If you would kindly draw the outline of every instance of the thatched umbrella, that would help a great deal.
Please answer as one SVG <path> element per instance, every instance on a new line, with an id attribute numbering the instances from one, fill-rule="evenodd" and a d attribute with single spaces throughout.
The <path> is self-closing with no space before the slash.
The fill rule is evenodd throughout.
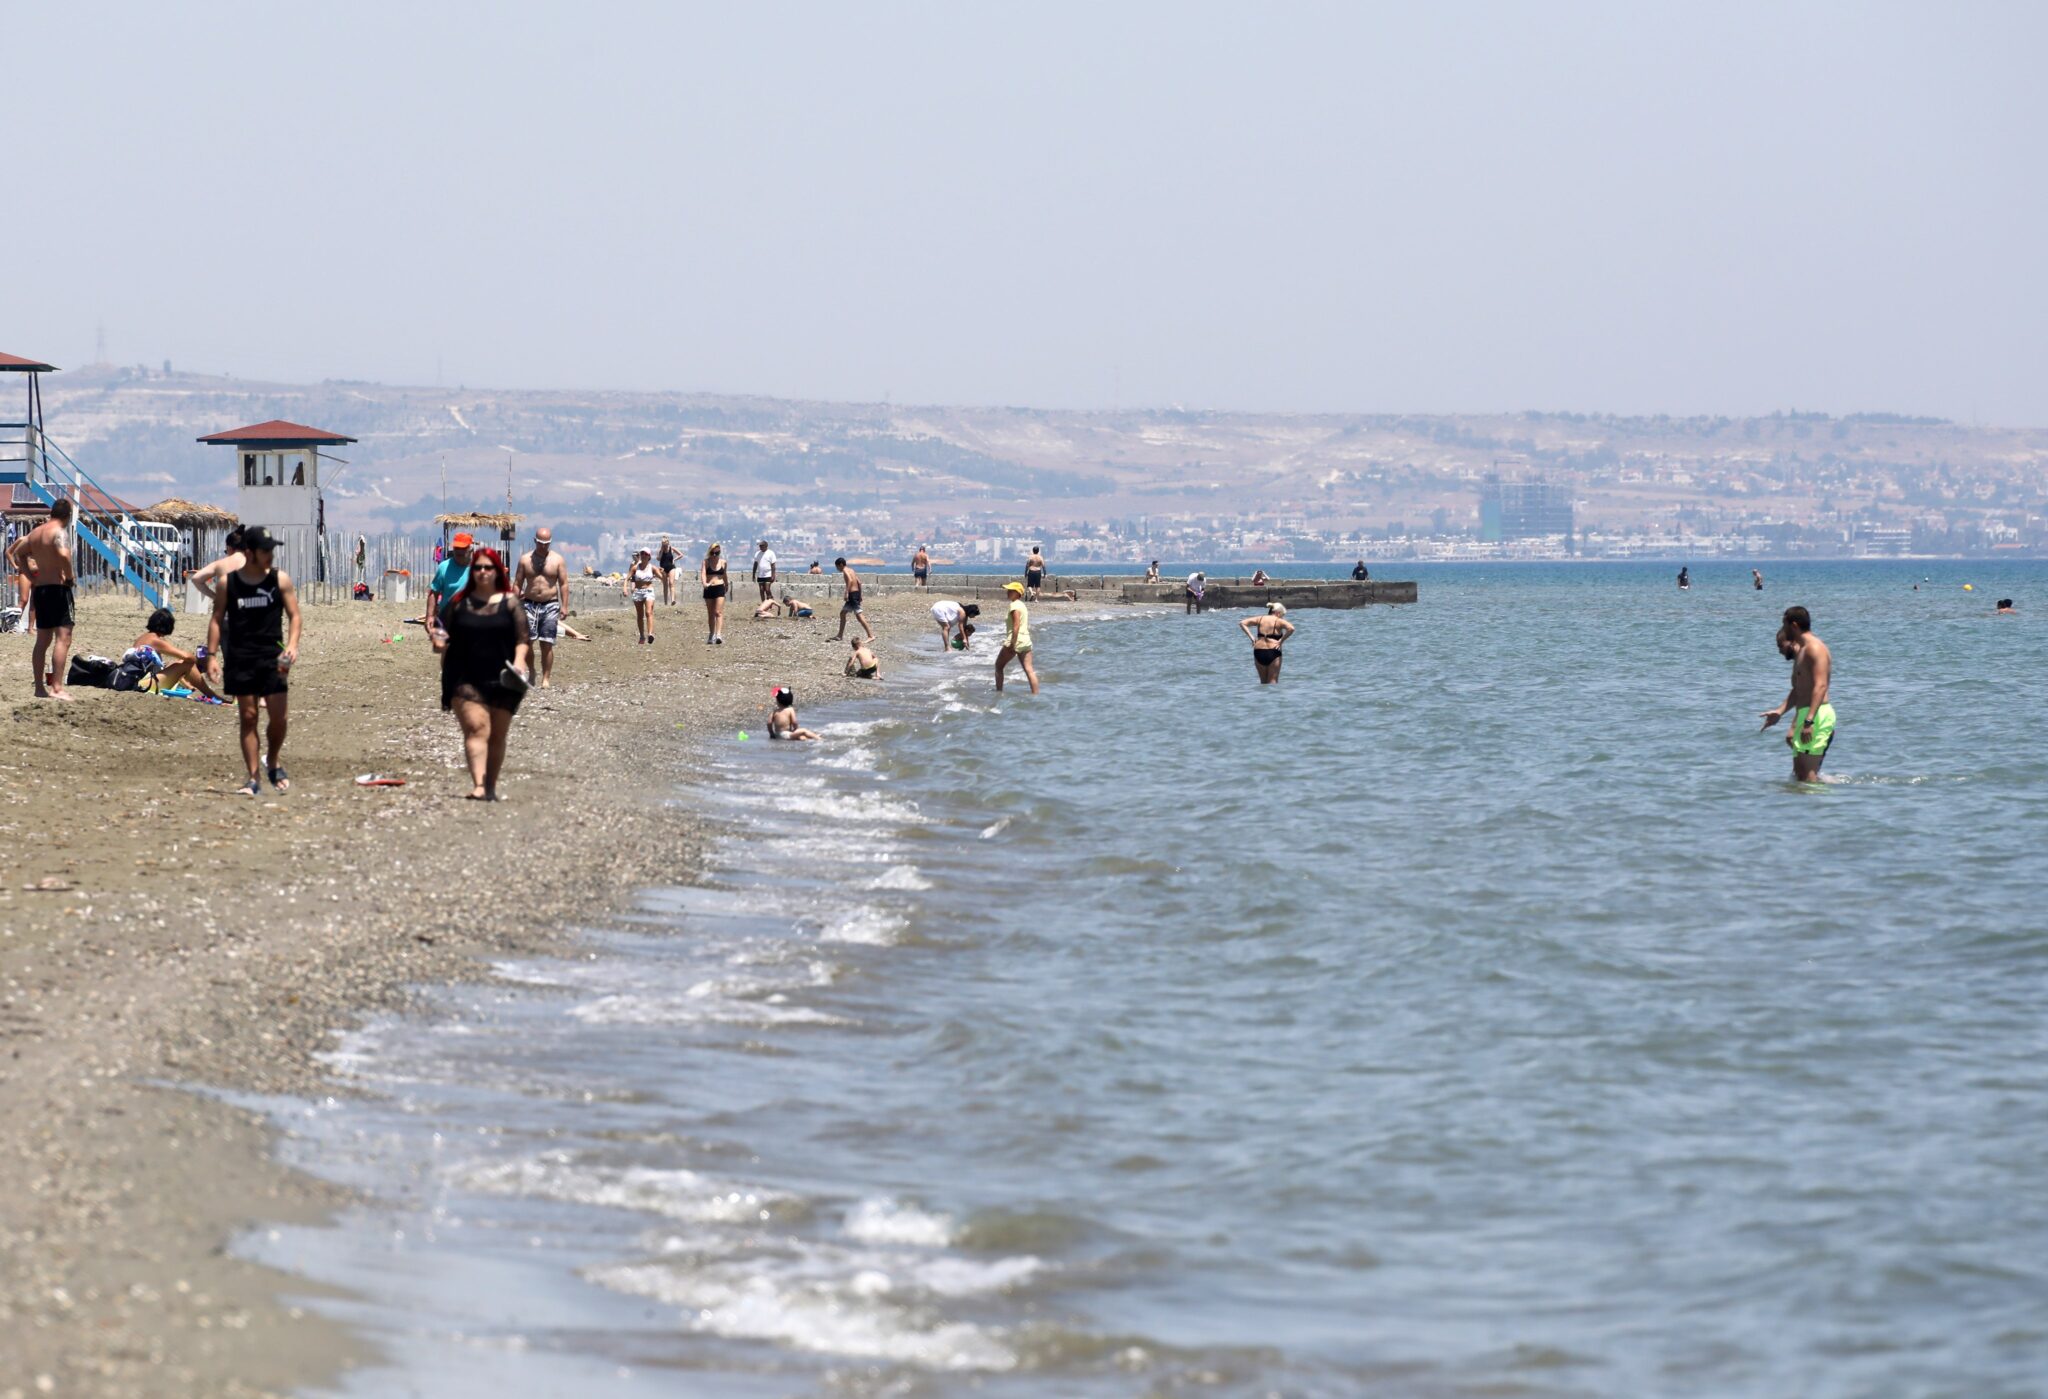
<path id="1" fill-rule="evenodd" d="M 238 518 L 234 514 L 218 507 L 176 498 L 170 498 L 134 512 L 135 518 L 146 522 L 162 523 L 189 530 L 216 528 L 226 529 L 238 523 Z"/>

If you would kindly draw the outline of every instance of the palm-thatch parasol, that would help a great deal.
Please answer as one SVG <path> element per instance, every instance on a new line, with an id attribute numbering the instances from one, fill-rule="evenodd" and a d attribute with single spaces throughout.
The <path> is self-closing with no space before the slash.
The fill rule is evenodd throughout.
<path id="1" fill-rule="evenodd" d="M 238 523 L 238 517 L 222 508 L 175 498 L 170 498 L 134 512 L 135 518 L 148 522 L 161 523 L 184 529 L 229 528 Z"/>

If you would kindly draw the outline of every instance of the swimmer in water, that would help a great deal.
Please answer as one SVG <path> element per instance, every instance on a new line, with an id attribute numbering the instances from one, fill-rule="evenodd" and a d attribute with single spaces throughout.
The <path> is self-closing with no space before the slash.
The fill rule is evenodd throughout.
<path id="1" fill-rule="evenodd" d="M 1753 586 L 1755 590 L 1760 591 L 1764 589 L 1764 580 L 1760 570 L 1753 568 L 1752 570 Z"/>
<path id="2" fill-rule="evenodd" d="M 2016 615 L 2016 609 L 2011 598 L 1998 599 L 1995 611 L 1996 615 Z"/>
<path id="3" fill-rule="evenodd" d="M 1267 614 L 1262 617 L 1241 619 L 1239 625 L 1252 642 L 1252 655 L 1260 685 L 1278 685 L 1283 661 L 1282 647 L 1297 629 L 1286 617 L 1286 606 L 1276 601 L 1267 604 Z"/>
<path id="4" fill-rule="evenodd" d="M 1789 654 L 1793 662 L 1792 684 L 1786 700 L 1776 709 L 1762 712 L 1764 730 L 1772 726 L 1790 710 L 1795 718 L 1786 740 L 1793 753 L 1793 779 L 1802 782 L 1819 782 L 1821 766 L 1832 743 L 1836 721 L 1835 711 L 1829 701 L 1832 661 L 1830 649 L 1812 632 L 1810 614 L 1802 605 L 1786 608 L 1779 636 L 1780 654 Z"/>
<path id="5" fill-rule="evenodd" d="M 768 737 L 772 740 L 814 741 L 820 738 L 818 734 L 800 725 L 794 706 L 793 692 L 787 686 L 778 686 L 773 692 L 776 708 L 769 721 Z"/>
<path id="6" fill-rule="evenodd" d="M 1690 590 L 1689 568 L 1683 565 L 1677 577 L 1677 585 L 1680 590 Z"/>

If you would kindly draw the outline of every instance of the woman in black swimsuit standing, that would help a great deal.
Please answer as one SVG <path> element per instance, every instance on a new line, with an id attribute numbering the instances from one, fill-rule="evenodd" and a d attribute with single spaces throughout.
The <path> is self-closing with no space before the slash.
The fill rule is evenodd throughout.
<path id="1" fill-rule="evenodd" d="M 656 556 L 656 571 L 661 581 L 664 604 L 673 606 L 676 602 L 675 589 L 675 576 L 678 557 L 668 537 L 664 535 L 661 539 L 660 546 Z"/>
<path id="2" fill-rule="evenodd" d="M 706 644 L 723 644 L 722 625 L 728 585 L 728 569 L 723 557 L 721 544 L 712 542 L 700 566 L 700 580 L 709 629 Z"/>
<path id="3" fill-rule="evenodd" d="M 441 610 L 429 634 L 434 651 L 442 656 L 442 709 L 454 712 L 462 732 L 467 762 L 473 785 L 469 799 L 497 801 L 497 783 L 504 761 L 510 724 L 525 694 L 529 635 L 523 606 L 507 588 L 506 572 L 497 551 L 485 548 L 474 552 L 465 589 Z"/>
<path id="4" fill-rule="evenodd" d="M 1260 684 L 1278 684 L 1281 670 L 1283 645 L 1296 631 L 1295 625 L 1286 620 L 1286 607 L 1280 602 L 1267 603 L 1267 614 L 1261 617 L 1241 619 L 1239 624 L 1252 642 L 1252 654 Z"/>

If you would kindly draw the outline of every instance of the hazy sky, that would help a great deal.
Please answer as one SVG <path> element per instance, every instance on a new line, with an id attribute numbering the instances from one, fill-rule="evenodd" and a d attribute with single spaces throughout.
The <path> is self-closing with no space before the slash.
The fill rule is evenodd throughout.
<path id="1" fill-rule="evenodd" d="M 1903 411 L 2048 426 L 2048 6 L 2037 4 L 1814 5 L 772 4 L 101 4 L 0 0 L 9 171 L 0 349 L 81 365 L 104 322 L 110 358 L 261 377 L 706 390 L 944 403 L 1430 411 L 1542 408 L 1632 412 Z"/>

